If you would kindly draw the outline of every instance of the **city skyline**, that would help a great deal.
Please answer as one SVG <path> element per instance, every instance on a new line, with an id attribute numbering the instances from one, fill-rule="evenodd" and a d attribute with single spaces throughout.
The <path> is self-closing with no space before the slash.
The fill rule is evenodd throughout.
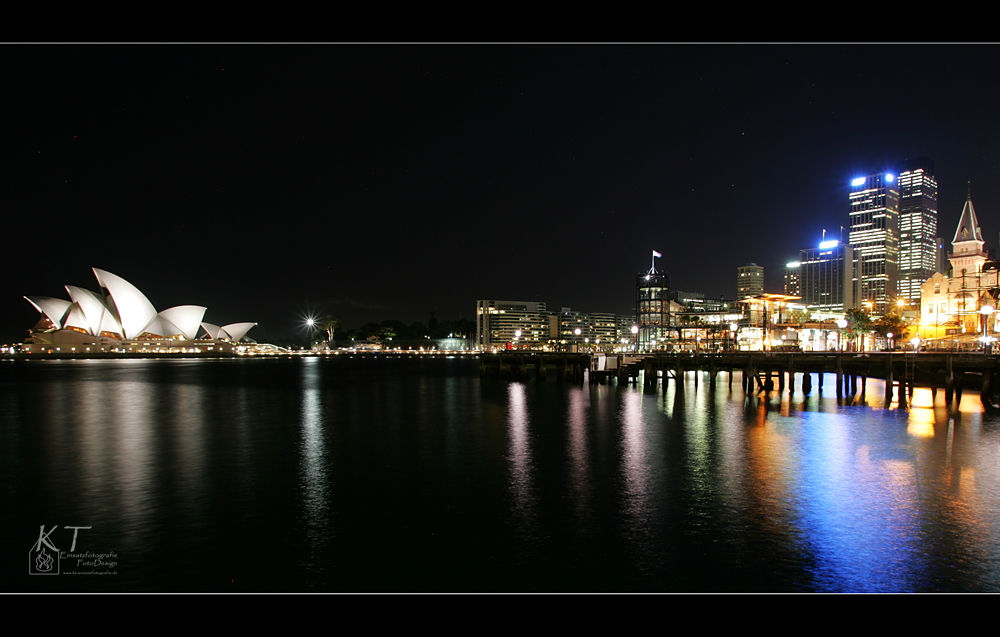
<path id="1" fill-rule="evenodd" d="M 22 295 L 58 296 L 64 284 L 83 285 L 90 265 L 125 275 L 162 308 L 188 302 L 232 312 L 220 322 L 254 319 L 259 340 L 288 337 L 307 314 L 333 314 L 346 326 L 394 318 L 406 322 L 475 317 L 475 299 L 509 298 L 625 314 L 635 311 L 634 277 L 648 269 L 650 249 L 663 253 L 656 268 L 669 274 L 673 288 L 735 298 L 735 269 L 753 261 L 765 269 L 765 291 L 781 291 L 783 265 L 848 225 L 850 180 L 921 156 L 934 159 L 939 235 L 956 226 L 970 182 L 987 248 L 996 247 L 998 188 L 996 90 L 988 80 L 1000 53 L 990 46 L 753 45 L 473 46 L 466 45 L 196 46 L 6 46 L 3 76 L 10 98 L 1 108 L 13 126 L 6 159 L 4 197 L 16 220 L 6 266 L 18 275 L 3 282 L 3 339 L 18 342 L 38 317 Z M 932 77 L 934 98 L 918 102 L 891 94 L 876 106 L 861 104 L 849 88 L 890 73 L 895 86 Z"/>

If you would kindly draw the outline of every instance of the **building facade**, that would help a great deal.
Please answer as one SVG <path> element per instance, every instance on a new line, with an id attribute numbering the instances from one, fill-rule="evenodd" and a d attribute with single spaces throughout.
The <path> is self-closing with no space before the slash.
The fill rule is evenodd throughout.
<path id="1" fill-rule="evenodd" d="M 784 282 L 783 291 L 785 295 L 801 296 L 801 261 L 794 261 L 786 264 L 784 274 Z"/>
<path id="2" fill-rule="evenodd" d="M 854 289 L 857 276 L 854 249 L 850 246 L 833 240 L 821 242 L 816 249 L 804 249 L 800 251 L 799 270 L 799 290 L 797 296 L 801 297 L 800 302 L 805 305 L 810 314 L 841 314 L 856 306 Z"/>
<path id="3" fill-rule="evenodd" d="M 912 307 L 920 307 L 921 286 L 936 272 L 940 272 L 941 265 L 938 256 L 939 239 L 937 233 L 938 205 L 938 186 L 934 175 L 933 164 L 927 157 L 906 162 L 898 170 L 899 208 L 899 298 Z"/>
<path id="4" fill-rule="evenodd" d="M 989 260 L 984 248 L 984 242 L 970 194 L 967 199 L 952 242 L 953 250 L 949 256 L 950 274 L 935 273 L 922 285 L 919 335 L 921 339 L 938 341 L 949 347 L 974 343 L 983 334 L 995 336 L 999 292 L 997 263 Z"/>
<path id="5" fill-rule="evenodd" d="M 879 172 L 855 179 L 851 182 L 850 197 L 850 226 L 849 243 L 858 262 L 857 271 L 857 301 L 862 304 L 870 303 L 873 313 L 880 315 L 885 314 L 887 307 L 894 306 L 898 292 L 899 266 L 899 194 L 895 174 L 891 172 Z"/>
<path id="6" fill-rule="evenodd" d="M 671 323 L 671 302 L 669 298 L 669 275 L 656 271 L 654 266 L 647 273 L 636 277 L 636 326 L 639 330 L 635 335 L 635 345 L 640 352 L 655 348 L 657 344 L 667 339 L 670 333 L 669 327 Z"/>
<path id="7" fill-rule="evenodd" d="M 738 267 L 737 276 L 737 301 L 750 297 L 758 296 L 764 293 L 764 268 L 754 263 L 750 263 L 745 266 Z"/>
<path id="8" fill-rule="evenodd" d="M 509 343 L 513 346 L 524 346 L 532 348 L 541 348 L 547 344 L 552 336 L 549 317 L 545 302 L 486 300 L 478 300 L 476 311 L 477 334 L 476 341 L 477 347 L 482 350 L 505 349 Z"/>

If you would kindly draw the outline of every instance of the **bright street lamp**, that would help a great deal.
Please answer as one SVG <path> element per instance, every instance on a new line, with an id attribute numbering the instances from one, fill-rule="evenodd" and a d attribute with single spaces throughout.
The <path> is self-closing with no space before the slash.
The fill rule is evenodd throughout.
<path id="1" fill-rule="evenodd" d="M 980 308 L 980 314 L 982 315 L 983 331 L 983 335 L 981 339 L 983 343 L 983 350 L 985 354 L 987 352 L 988 344 L 989 343 L 987 333 L 988 318 L 995 310 L 994 306 L 985 305 Z"/>
<path id="2" fill-rule="evenodd" d="M 843 334 L 843 330 L 847 327 L 848 323 L 847 319 L 842 318 L 838 319 L 836 323 L 840 331 L 838 335 L 838 348 L 840 351 L 844 351 Z"/>

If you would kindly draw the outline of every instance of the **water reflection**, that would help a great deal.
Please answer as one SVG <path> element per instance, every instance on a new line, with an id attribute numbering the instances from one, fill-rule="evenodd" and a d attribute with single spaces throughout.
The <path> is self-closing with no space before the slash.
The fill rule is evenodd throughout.
<path id="1" fill-rule="evenodd" d="M 510 496 L 513 502 L 513 514 L 519 537 L 531 541 L 539 536 L 537 513 L 537 499 L 534 488 L 535 474 L 530 420 L 525 385 L 517 382 L 511 382 L 507 389 L 507 406 L 509 481 Z"/>
<path id="2" fill-rule="evenodd" d="M 621 467 L 623 491 L 621 495 L 621 504 L 623 512 L 623 531 L 630 542 L 635 559 L 640 561 L 640 568 L 649 568 L 648 562 L 654 558 L 656 549 L 653 537 L 653 523 L 655 519 L 655 508 L 652 495 L 653 472 L 659 473 L 656 463 L 658 438 L 649 427 L 644 403 L 651 403 L 646 398 L 655 400 L 655 396 L 645 396 L 639 391 L 626 391 L 621 398 L 619 422 L 621 427 Z"/>
<path id="3" fill-rule="evenodd" d="M 916 389 L 909 408 L 882 408 L 883 383 L 869 380 L 870 407 L 837 399 L 830 374 L 825 392 L 750 394 L 688 374 L 679 391 L 673 379 L 655 386 L 501 383 L 470 376 L 382 374 L 373 366 L 359 383 L 336 364 L 309 358 L 279 362 L 104 361 L 0 368 L 7 399 L 0 404 L 2 505 L 21 533 L 36 533 L 40 523 L 94 525 L 128 566 L 112 586 L 127 590 L 202 590 L 201 577 L 216 577 L 213 591 L 245 578 L 247 590 L 353 590 L 359 580 L 380 590 L 474 590 L 993 591 L 1000 589 L 1000 415 L 982 412 L 974 395 L 951 411 L 926 390 Z"/>
<path id="4" fill-rule="evenodd" d="M 300 427 L 301 431 L 300 454 L 300 489 L 302 504 L 303 526 L 308 546 L 309 556 L 304 564 L 311 568 L 321 568 L 318 557 L 323 546 L 332 539 L 329 529 L 329 478 L 327 474 L 327 458 L 324 408 L 322 398 L 322 377 L 321 358 L 306 358 L 301 367 Z"/>
<path id="5" fill-rule="evenodd" d="M 577 388 L 568 392 L 567 423 L 569 435 L 568 442 L 569 484 L 575 517 L 580 521 L 584 520 L 591 511 L 592 488 L 591 483 L 590 443 L 589 438 L 591 434 L 587 414 L 590 408 L 590 392 Z M 593 391 L 600 392 L 599 386 Z"/>

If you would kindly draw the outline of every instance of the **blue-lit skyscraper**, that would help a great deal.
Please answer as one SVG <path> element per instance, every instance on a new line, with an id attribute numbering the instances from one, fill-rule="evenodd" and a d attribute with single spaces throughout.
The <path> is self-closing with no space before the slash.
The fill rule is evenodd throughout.
<path id="1" fill-rule="evenodd" d="M 895 171 L 887 171 L 856 178 L 851 182 L 850 195 L 850 226 L 849 243 L 854 251 L 854 257 L 857 261 L 857 289 L 856 302 L 866 307 L 869 303 L 873 314 L 884 315 L 888 307 L 894 306 L 898 292 L 899 270 L 899 195 Z"/>

